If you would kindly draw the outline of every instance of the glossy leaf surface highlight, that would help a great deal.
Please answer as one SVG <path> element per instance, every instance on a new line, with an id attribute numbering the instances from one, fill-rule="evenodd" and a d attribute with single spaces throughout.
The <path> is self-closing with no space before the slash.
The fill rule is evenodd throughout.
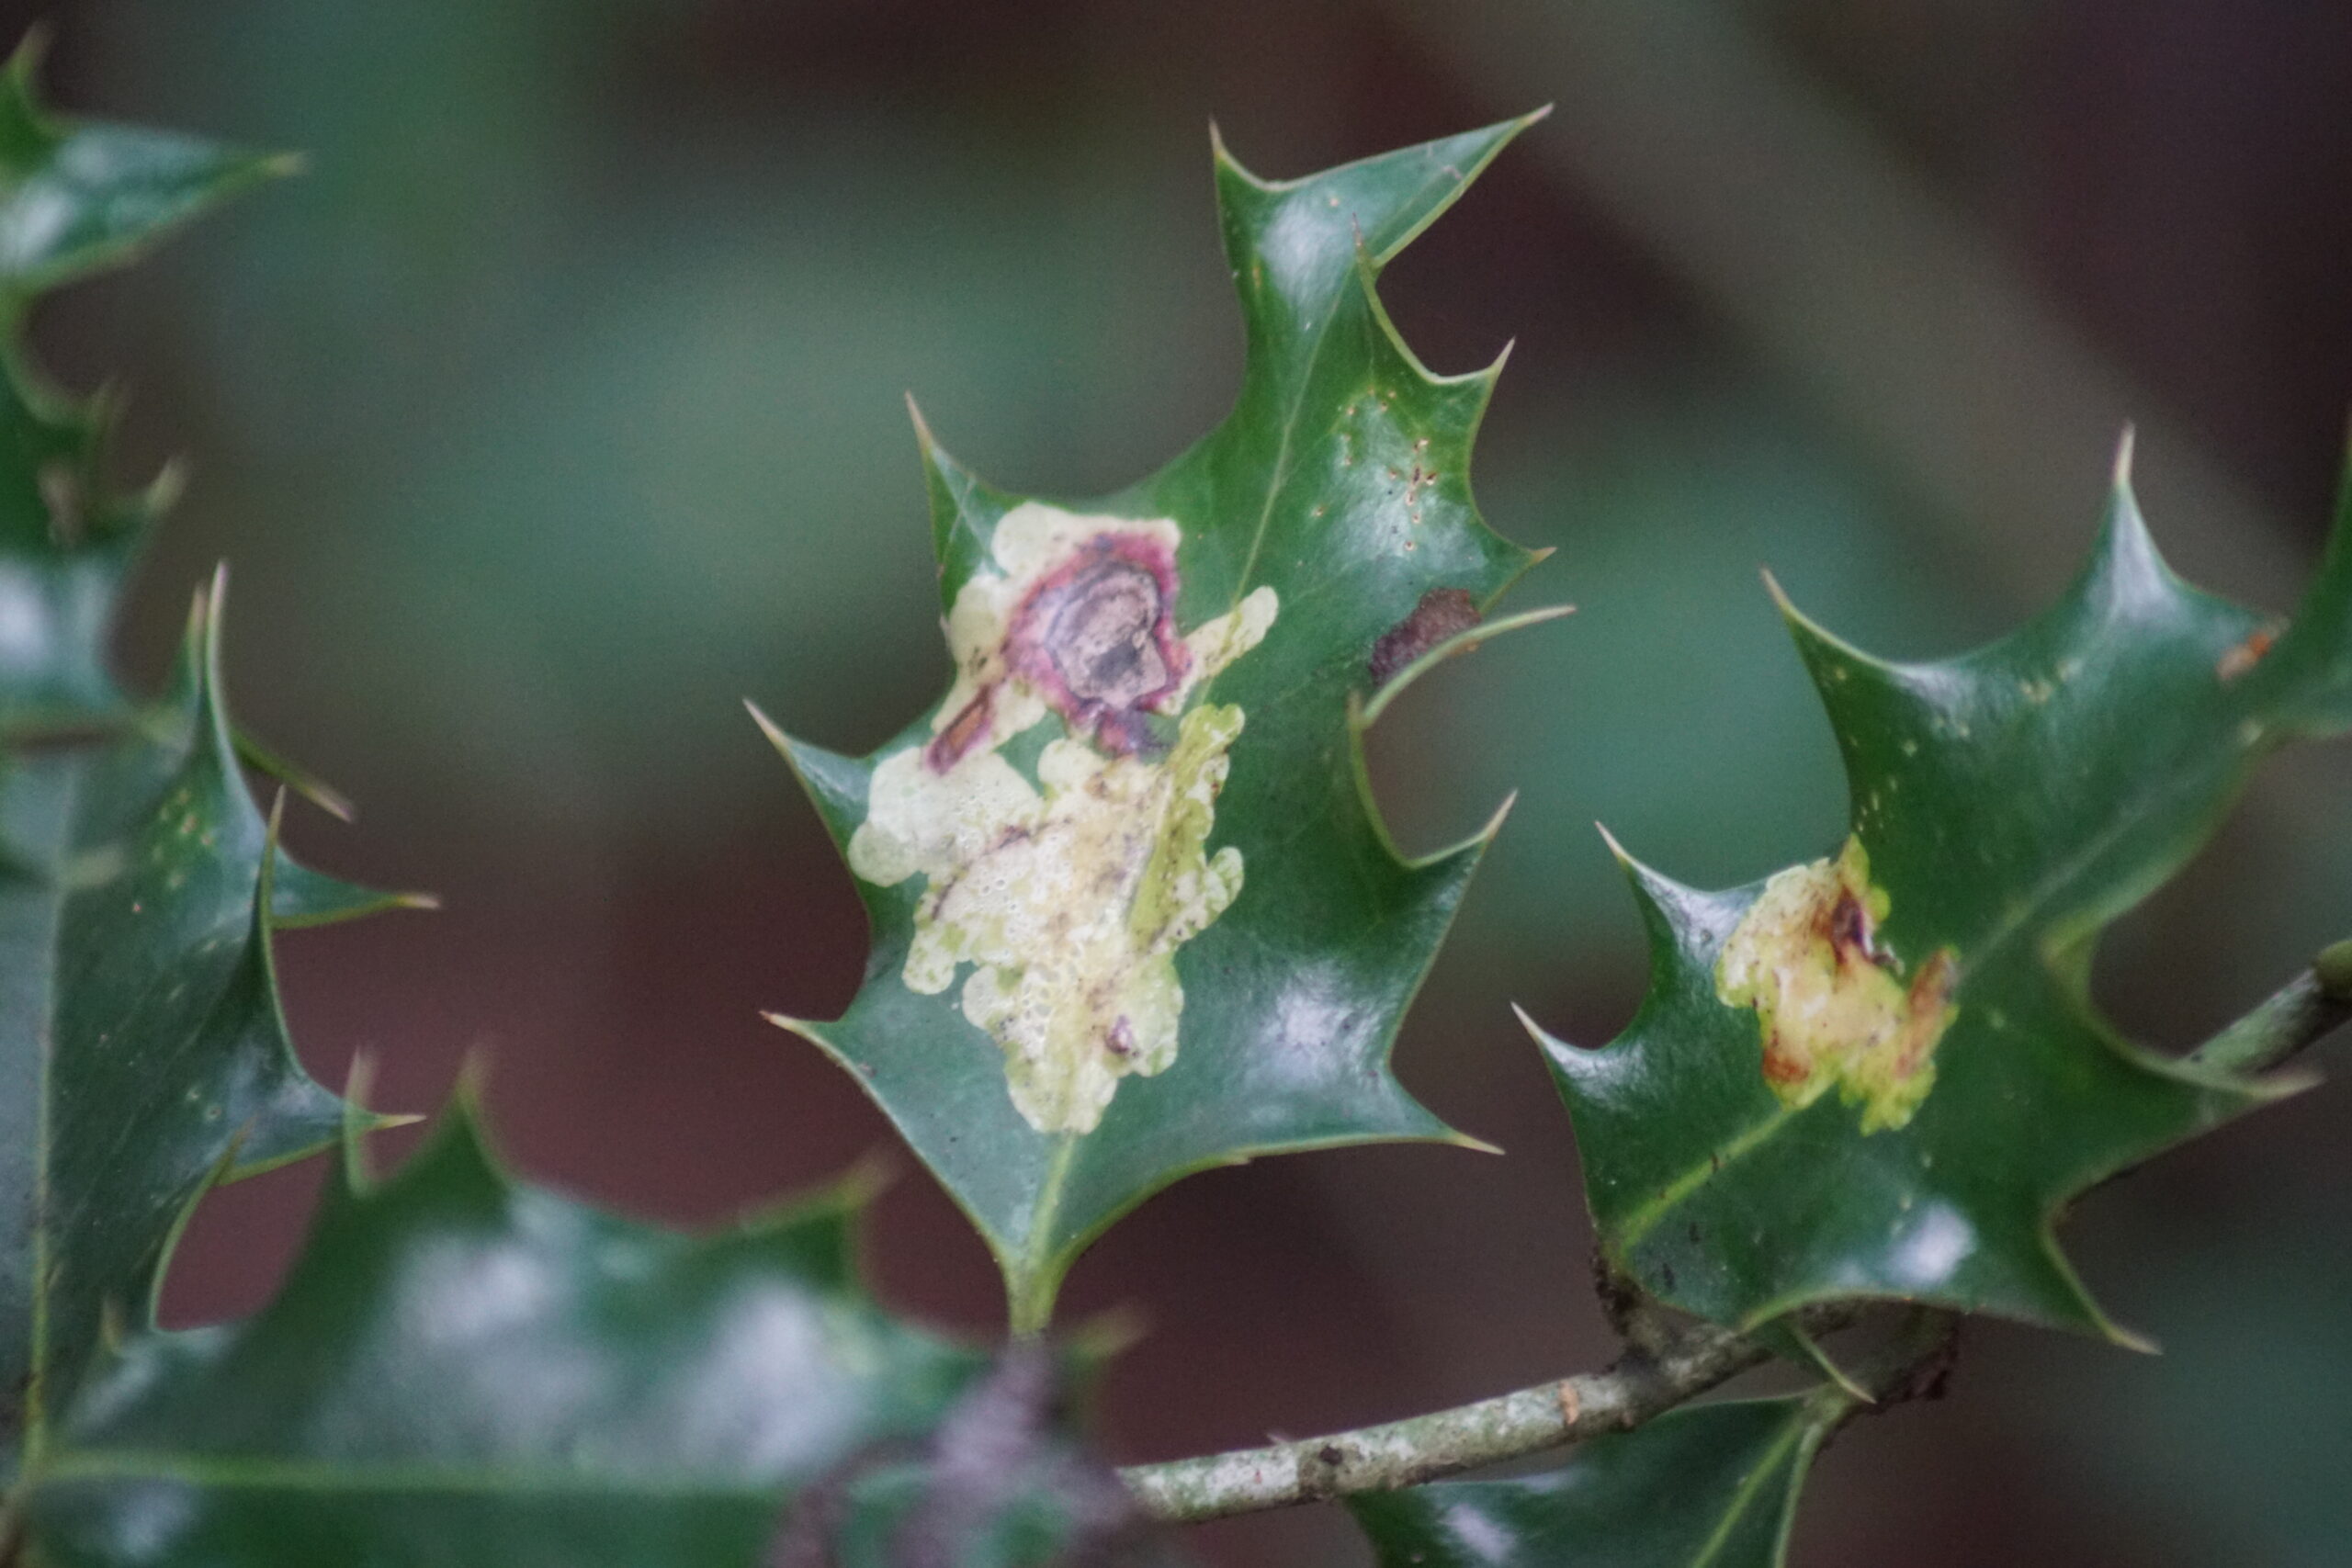
<path id="1" fill-rule="evenodd" d="M 1626 861 L 1652 943 L 1652 986 L 1635 1021 L 1606 1049 L 1584 1051 L 1540 1035 L 1575 1122 L 1589 1201 L 1609 1260 L 1662 1300 L 1724 1324 L 1751 1327 L 1824 1299 L 1887 1296 L 2115 1334 L 2059 1252 L 2052 1227 L 2066 1202 L 2108 1177 L 2294 1087 L 2206 1071 L 2134 1045 L 2103 1020 L 2087 995 L 2091 953 L 2101 929 L 2170 877 L 2205 841 L 2260 758 L 2286 739 L 2339 724 L 2352 515 L 2291 630 L 2180 582 L 2154 553 L 2120 463 L 2096 557 L 2058 605 L 2003 641 L 1949 660 L 1895 665 L 1859 653 L 1790 612 L 1790 625 L 1827 709 L 1850 781 L 1851 836 L 1842 852 L 1740 890 L 1700 893 Z"/>
<path id="2" fill-rule="evenodd" d="M 1420 367 L 1389 324 L 1373 288 L 1378 269 L 1442 210 L 1527 120 L 1515 121 L 1280 184 L 1257 179 L 1217 148 L 1216 178 L 1227 254 L 1242 301 L 1248 360 L 1237 408 L 1215 432 L 1148 480 L 1109 497 L 1062 507 L 993 491 L 922 439 L 956 685 L 933 709 L 863 761 L 777 739 L 856 874 L 875 934 L 866 982 L 842 1020 L 789 1023 L 854 1073 L 976 1223 L 1005 1269 L 1017 1325 L 1042 1324 L 1063 1270 L 1089 1239 L 1146 1196 L 1189 1172 L 1267 1153 L 1386 1139 L 1458 1138 L 1404 1092 L 1386 1066 L 1395 1034 L 1491 833 L 1420 862 L 1398 855 L 1367 793 L 1359 742 L 1374 694 L 1506 625 L 1479 618 L 1533 558 L 1488 531 L 1470 500 L 1469 451 L 1496 370 L 1438 378 Z"/>
<path id="3" fill-rule="evenodd" d="M 278 1298 L 251 1321 L 221 1328 L 135 1337 L 91 1387 L 35 1478 L 23 1509 L 28 1541 L 50 1568 L 253 1568 L 356 1562 L 513 1568 L 763 1563 L 790 1495 L 869 1458 L 887 1460 L 922 1437 L 986 1364 L 983 1358 L 896 1322 L 874 1305 L 855 1279 L 851 1232 L 859 1195 L 850 1190 L 700 1240 L 609 1217 L 503 1176 L 461 1109 L 418 1156 L 381 1187 L 367 1189 L 345 1168 Z"/>

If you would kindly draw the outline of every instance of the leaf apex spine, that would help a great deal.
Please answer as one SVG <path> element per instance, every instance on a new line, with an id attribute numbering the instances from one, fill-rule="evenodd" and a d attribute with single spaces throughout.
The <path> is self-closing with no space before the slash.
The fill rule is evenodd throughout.
<path id="1" fill-rule="evenodd" d="M 44 17 L 28 25 L 6 65 L 8 73 L 28 87 L 43 62 L 53 37 L 53 22 Z"/>
<path id="2" fill-rule="evenodd" d="M 1507 794 L 1477 834 L 1477 840 L 1483 845 L 1491 843 L 1498 836 L 1519 799 L 1520 791 L 1514 788 Z"/>
<path id="3" fill-rule="evenodd" d="M 774 747 L 790 761 L 792 754 L 792 743 L 786 732 L 770 718 L 753 699 L 745 696 L 742 700 L 746 709 L 761 730 Z"/>
<path id="4" fill-rule="evenodd" d="M 1233 152 L 1223 136 L 1220 124 L 1212 117 L 1209 125 L 1213 165 L 1229 172 L 1254 189 L 1263 191 L 1272 188 L 1269 184 L 1244 165 Z"/>
<path id="5" fill-rule="evenodd" d="M 776 1027 L 820 1044 L 822 1041 L 816 1032 L 816 1025 L 811 1021 L 778 1011 L 762 1010 L 759 1017 Z"/>

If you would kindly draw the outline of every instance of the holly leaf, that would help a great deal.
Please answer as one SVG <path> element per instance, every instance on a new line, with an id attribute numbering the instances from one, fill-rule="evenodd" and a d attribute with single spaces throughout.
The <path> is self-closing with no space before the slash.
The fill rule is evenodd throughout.
<path id="1" fill-rule="evenodd" d="M 51 1418 L 81 1377 L 109 1315 L 147 1322 L 164 1260 L 189 1202 L 215 1177 L 236 1179 L 328 1145 L 345 1110 L 299 1065 L 279 1013 L 269 939 L 272 927 L 335 921 L 414 899 L 361 890 L 276 858 L 274 822 L 259 813 L 240 775 L 220 687 L 220 587 L 199 597 L 171 696 L 104 749 L 42 749 L 14 757 L 0 776 L 0 1443 L 36 1454 Z"/>
<path id="2" fill-rule="evenodd" d="M 70 398 L 47 385 L 32 364 L 21 334 L 29 307 L 48 288 L 126 263 L 189 219 L 234 193 L 291 168 L 290 161 L 157 130 L 53 118 L 40 104 L 34 81 L 42 42 L 38 33 L 23 42 L 0 75 L 0 733 L 78 727 L 122 718 L 129 707 L 107 668 L 106 649 L 114 606 L 149 525 L 178 488 L 171 471 L 143 490 L 121 494 L 105 478 L 113 400 Z"/>
<path id="3" fill-rule="evenodd" d="M 307 1244 L 276 1300 L 247 1323 L 131 1337 L 90 1386 L 24 1489 L 20 1525 L 38 1560 L 65 1568 L 405 1562 L 512 1568 L 762 1563 L 787 1498 L 808 1488 L 843 1485 L 909 1453 L 987 1369 L 986 1358 L 896 1321 L 872 1303 L 855 1278 L 853 1224 L 868 1185 L 851 1181 L 815 1200 L 701 1239 L 621 1220 L 508 1179 L 492 1160 L 463 1102 L 425 1148 L 380 1187 L 358 1175 L 356 1134 Z"/>
<path id="4" fill-rule="evenodd" d="M 1674 1410 L 1629 1433 L 1604 1436 L 1581 1445 L 1566 1468 L 1522 1479 L 1430 1484 L 1398 1492 L 1359 1495 L 1345 1501 L 1376 1548 L 1379 1568 L 1544 1568 L 1587 1562 L 1620 1568 L 1775 1568 L 1783 1562 L 1799 1493 L 1820 1444 L 1850 1406 L 1842 1395 L 1830 1393 L 1712 1404 Z"/>
<path id="5" fill-rule="evenodd" d="M 857 761 L 771 735 L 797 769 L 856 876 L 875 937 L 866 981 L 843 1018 L 826 1024 L 778 1018 L 851 1069 L 973 1220 L 1003 1267 L 1019 1326 L 1043 1324 L 1062 1273 L 1086 1242 L 1148 1194 L 1192 1171 L 1270 1153 L 1396 1138 L 1465 1142 L 1408 1096 L 1387 1069 L 1393 1038 L 1494 828 L 1426 860 L 1400 856 L 1369 796 L 1360 742 L 1382 704 L 1431 662 L 1517 623 L 1481 617 L 1534 557 L 1487 530 L 1470 500 L 1470 445 L 1498 370 L 1432 376 L 1401 342 L 1374 291 L 1378 270 L 1443 209 L 1531 117 L 1284 183 L 1262 181 L 1215 150 L 1223 231 L 1247 326 L 1247 367 L 1237 408 L 1216 431 L 1158 474 L 1114 496 L 1063 506 L 989 488 L 921 432 L 955 684 L 940 703 L 870 756 Z"/>
<path id="6" fill-rule="evenodd" d="M 2096 1306 L 2056 1245 L 2052 1225 L 2071 1200 L 2112 1175 L 2300 1084 L 2249 1080 L 2162 1055 L 2121 1037 L 2087 994 L 2093 948 L 2103 928 L 2165 881 L 2204 843 L 2261 757 L 2289 739 L 2343 726 L 2352 582 L 2352 505 L 2341 515 L 2331 557 L 2291 631 L 2178 581 L 2156 556 L 2130 489 L 2126 444 L 2094 559 L 2057 605 L 2007 638 L 1952 660 L 1901 665 L 1866 656 L 1788 610 L 1789 624 L 1829 714 L 1849 779 L 1852 831 L 1837 852 L 1729 893 L 1697 892 L 1625 860 L 1652 944 L 1650 991 L 1628 1030 L 1604 1050 L 1579 1050 L 1538 1033 L 1570 1111 L 1605 1258 L 1658 1298 L 1717 1322 L 1754 1329 L 1811 1303 L 1843 1298 L 1898 1298 L 2127 1337 Z"/>

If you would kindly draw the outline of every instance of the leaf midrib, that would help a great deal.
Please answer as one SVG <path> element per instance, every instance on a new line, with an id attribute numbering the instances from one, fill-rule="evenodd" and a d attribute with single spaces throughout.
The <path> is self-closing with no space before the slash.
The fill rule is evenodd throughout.
<path id="1" fill-rule="evenodd" d="M 28 1467 L 40 1462 L 46 1442 L 47 1355 L 50 1326 L 51 1166 L 54 1063 L 65 887 L 62 866 L 73 848 L 83 785 L 86 776 L 86 761 L 66 767 L 62 803 L 55 819 L 57 837 L 50 868 L 53 896 L 48 900 L 49 927 L 43 956 L 44 999 L 38 1047 L 40 1061 L 35 1157 L 30 1316 L 24 1451 Z"/>
<path id="2" fill-rule="evenodd" d="M 1298 387 L 1280 427 L 1280 434 L 1266 493 L 1228 607 L 1228 613 L 1238 606 L 1252 586 L 1255 570 L 1271 526 L 1272 513 L 1291 478 L 1291 452 L 1306 403 L 1314 385 L 1314 374 L 1341 309 L 1346 286 L 1343 280 L 1307 343 Z M 1238 409 L 1233 419 L 1241 418 Z"/>
<path id="3" fill-rule="evenodd" d="M 1271 527 L 1272 513 L 1291 478 L 1291 453 L 1322 354 L 1340 314 L 1345 282 L 1306 342 L 1298 387 L 1281 423 L 1279 437 L 1260 515 L 1227 610 L 1235 612 L 1253 586 L 1254 572 Z M 1051 1233 L 1074 1161 L 1076 1138 L 1065 1138 L 1050 1161 L 1031 1210 L 1028 1240 L 1023 1261 L 1032 1283 L 1058 1264 L 1061 1249 Z M 1237 409 L 1228 423 L 1238 422 L 1243 412 Z"/>
<path id="4" fill-rule="evenodd" d="M 365 1495 L 435 1492 L 473 1495 L 591 1494 L 604 1495 L 769 1501 L 787 1488 L 786 1481 L 718 1480 L 686 1472 L 657 1472 L 587 1469 L 504 1468 L 444 1462 L 367 1463 L 269 1457 L 193 1454 L 154 1450 L 94 1448 L 69 1450 L 40 1472 L 41 1487 L 89 1481 L 161 1481 L 212 1489 Z"/>

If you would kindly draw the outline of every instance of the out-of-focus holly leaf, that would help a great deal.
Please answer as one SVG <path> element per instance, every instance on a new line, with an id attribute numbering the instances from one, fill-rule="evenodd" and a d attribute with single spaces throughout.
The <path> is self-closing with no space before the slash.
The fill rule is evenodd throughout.
<path id="1" fill-rule="evenodd" d="M 1818 1445 L 1849 1407 L 1841 1395 L 1828 1391 L 1804 1396 L 1711 1404 L 1672 1411 L 1635 1431 L 1592 1439 L 1561 1470 L 1523 1479 L 1439 1483 L 1346 1500 L 1376 1548 L 1380 1568 L 1544 1568 L 1589 1563 L 1618 1568 L 1775 1568 L 1782 1562 L 1799 1494 Z"/>
<path id="2" fill-rule="evenodd" d="M 126 705 L 107 668 L 105 646 L 116 601 L 146 529 L 176 488 L 169 474 L 143 491 L 123 494 L 109 485 L 105 464 L 112 412 L 107 399 L 74 400 L 46 384 L 31 362 L 22 336 L 26 315 L 41 291 L 129 261 L 177 226 L 229 196 L 290 167 L 288 161 L 158 130 L 52 118 L 39 102 L 34 79 L 40 51 L 37 36 L 21 45 L 0 75 L 0 731 L 89 724 L 119 716 Z"/>
<path id="3" fill-rule="evenodd" d="M 273 1303 L 243 1325 L 132 1337 L 92 1383 L 28 1481 L 20 1511 L 29 1550 L 51 1568 L 313 1568 L 328 1563 L 572 1568 L 763 1563 L 793 1494 L 910 1453 L 987 1367 L 986 1359 L 892 1319 L 857 1282 L 852 1250 L 859 1185 L 704 1239 L 600 1215 L 568 1199 L 512 1182 L 493 1165 L 462 1105 L 423 1152 L 380 1187 L 368 1187 L 346 1162 L 287 1282 Z"/>
<path id="4" fill-rule="evenodd" d="M 341 1101 L 301 1069 L 279 1014 L 268 938 L 271 926 L 340 920 L 407 900 L 354 887 L 274 857 L 273 829 L 254 806 L 239 771 L 220 690 L 220 588 L 199 598 L 172 695 L 106 747 L 29 750 L 0 771 L 0 836 L 9 858 L 0 881 L 0 1388 L 6 1388 L 5 1443 L 34 1451 L 94 1350 L 107 1313 L 142 1323 L 171 1239 L 189 1201 L 211 1178 L 257 1172 L 329 1144 L 345 1111 Z"/>
<path id="5" fill-rule="evenodd" d="M 1896 665 L 1868 657 L 1788 613 L 1843 751 L 1851 794 L 1851 835 L 1837 853 L 1730 893 L 1698 893 L 1626 861 L 1652 941 L 1652 987 L 1634 1023 L 1606 1049 L 1583 1051 L 1541 1036 L 1575 1123 L 1589 1201 L 1609 1261 L 1661 1299 L 1719 1322 L 1751 1328 L 1825 1299 L 1889 1296 L 2115 1334 L 2058 1251 L 2052 1227 L 2067 1201 L 2107 1177 L 2293 1087 L 2206 1071 L 2134 1045 L 2104 1021 L 2087 996 L 2092 949 L 2102 928 L 2168 878 L 2203 843 L 2260 757 L 2290 738 L 2341 725 L 2352 592 L 2352 507 L 2346 510 L 2329 561 L 2291 630 L 2186 585 L 2155 555 L 2120 460 L 2104 533 L 2092 562 L 2057 606 L 1985 649 L 1937 662 Z"/>
<path id="6" fill-rule="evenodd" d="M 955 685 L 937 706 L 864 761 L 777 739 L 858 876 L 876 937 L 866 984 L 840 1021 L 790 1023 L 853 1071 L 973 1219 L 1005 1269 L 1017 1325 L 1042 1324 L 1066 1266 L 1089 1239 L 1148 1194 L 1188 1172 L 1266 1153 L 1394 1138 L 1459 1139 L 1405 1093 L 1386 1068 L 1394 1035 L 1491 832 L 1422 861 L 1399 856 L 1369 798 L 1358 741 L 1382 703 L 1428 661 L 1510 625 L 1479 618 L 1533 558 L 1488 531 L 1470 501 L 1469 448 L 1497 371 L 1438 378 L 1413 358 L 1379 307 L 1374 277 L 1526 123 L 1524 118 L 1282 184 L 1259 180 L 1217 149 L 1217 192 L 1247 332 L 1247 369 L 1237 409 L 1215 432 L 1154 477 L 1115 495 L 1064 507 L 990 490 L 923 438 Z"/>

